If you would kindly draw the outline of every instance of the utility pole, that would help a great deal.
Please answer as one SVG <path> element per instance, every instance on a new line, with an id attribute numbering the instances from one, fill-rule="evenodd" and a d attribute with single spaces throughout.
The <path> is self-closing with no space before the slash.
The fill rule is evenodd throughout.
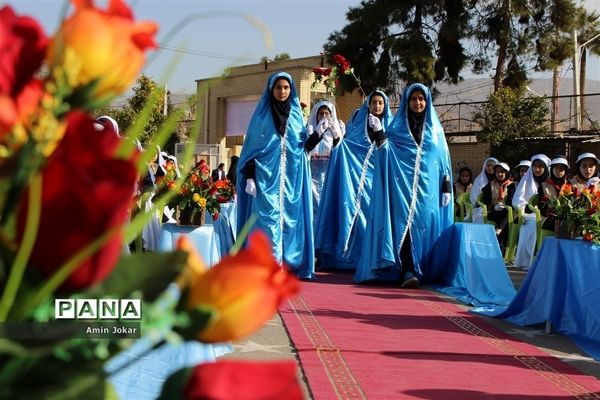
<path id="1" fill-rule="evenodd" d="M 574 90 L 575 102 L 574 106 L 575 114 L 575 127 L 578 132 L 581 128 L 582 122 L 581 116 L 580 87 L 580 79 L 581 81 L 580 72 L 580 57 L 579 53 L 581 49 L 591 42 L 599 38 L 600 38 L 600 34 L 598 34 L 579 46 L 578 43 L 577 32 L 574 28 L 573 33 L 573 42 L 574 46 L 573 61 L 573 78 Z"/>
<path id="2" fill-rule="evenodd" d="M 573 77 L 574 99 L 575 126 L 576 131 L 579 132 L 581 128 L 581 123 L 580 96 L 579 73 L 579 48 L 578 43 L 577 32 L 575 28 L 572 33 L 574 49 L 573 54 Z"/>
<path id="3" fill-rule="evenodd" d="M 164 91 L 164 96 L 163 111 L 163 115 L 166 117 L 168 114 L 168 98 L 169 94 L 167 86 L 167 84 L 165 84 Z"/>

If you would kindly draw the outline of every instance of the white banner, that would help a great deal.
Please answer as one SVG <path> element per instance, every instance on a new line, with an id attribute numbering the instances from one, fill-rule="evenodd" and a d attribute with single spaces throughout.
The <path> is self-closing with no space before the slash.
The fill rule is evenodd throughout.
<path id="1" fill-rule="evenodd" d="M 251 118 L 257 105 L 258 100 L 228 100 L 226 103 L 226 119 L 225 136 L 236 136 L 245 135 Z"/>

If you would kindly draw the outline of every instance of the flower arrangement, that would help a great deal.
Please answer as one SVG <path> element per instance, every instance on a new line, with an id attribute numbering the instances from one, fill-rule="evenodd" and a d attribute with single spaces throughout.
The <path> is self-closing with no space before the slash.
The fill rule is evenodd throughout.
<path id="1" fill-rule="evenodd" d="M 172 190 L 177 192 L 174 198 L 169 202 L 170 206 L 180 210 L 180 217 L 188 222 L 199 221 L 201 215 L 206 211 L 216 220 L 220 214 L 221 204 L 229 202 L 232 200 L 235 194 L 235 188 L 229 180 L 220 180 L 213 182 L 210 176 L 210 168 L 203 159 L 191 169 L 184 178 L 182 183 L 178 188 L 175 177 L 166 174 L 158 179 L 158 186 L 167 190 Z"/>
<path id="2" fill-rule="evenodd" d="M 312 72 L 315 74 L 315 82 L 314 80 L 310 88 L 315 89 L 320 84 L 324 84 L 326 88 L 327 93 L 331 95 L 335 94 L 340 83 L 340 77 L 343 75 L 349 75 L 353 77 L 361 91 L 360 81 L 354 73 L 354 71 L 349 62 L 343 55 L 337 54 L 333 56 L 334 65 L 329 67 L 319 67 L 313 68 Z"/>
<path id="3" fill-rule="evenodd" d="M 97 8 L 91 0 L 70 0 L 74 7 L 53 36 L 47 37 L 37 20 L 16 14 L 10 6 L 0 7 L 0 63 L 3 69 L 0 79 L 0 312 L 0 398 L 115 398 L 119 396 L 112 378 L 160 346 L 193 340 L 207 342 L 237 340 L 252 333 L 271 317 L 282 300 L 298 291 L 298 281 L 273 258 L 269 241 L 261 232 L 250 236 L 244 251 L 238 241 L 230 255 L 208 269 L 184 235 L 173 252 L 126 254 L 123 246 L 141 231 L 147 221 L 186 184 L 182 179 L 171 181 L 174 190 L 164 195 L 151 212 L 143 212 L 131 219 L 135 186 L 152 155 L 139 152 L 132 140 L 125 140 L 109 128 L 98 129 L 89 113 L 125 91 L 141 71 L 147 51 L 155 47 L 156 23 L 136 21 L 124 0 L 110 0 L 106 9 Z M 203 392 L 197 379 L 208 369 L 203 365 L 173 375 L 175 386 L 165 385 L 162 390 L 167 399 Z M 115 304 L 124 300 L 134 308 L 120 309 L 119 316 L 133 311 L 134 321 L 100 320 L 93 304 Z M 149 343 L 148 350 L 112 370 L 106 367 L 106 361 L 141 342 Z M 232 189 L 221 184 L 208 188 L 217 202 L 232 196 Z M 69 304 L 78 319 L 56 319 L 64 311 L 59 305 Z M 127 133 L 133 139 L 141 136 L 141 128 Z M 108 327 L 112 328 L 110 336 L 101 336 Z M 209 369 L 219 369 L 220 363 L 214 363 Z M 162 145 L 160 137 L 153 144 Z M 156 105 L 149 99 L 148 108 Z"/>
<path id="4" fill-rule="evenodd" d="M 550 215 L 554 215 L 558 223 L 563 223 L 571 226 L 575 229 L 577 234 L 582 234 L 584 240 L 600 244 L 600 193 L 593 185 L 582 190 L 568 185 L 554 198 L 550 199 Z"/>

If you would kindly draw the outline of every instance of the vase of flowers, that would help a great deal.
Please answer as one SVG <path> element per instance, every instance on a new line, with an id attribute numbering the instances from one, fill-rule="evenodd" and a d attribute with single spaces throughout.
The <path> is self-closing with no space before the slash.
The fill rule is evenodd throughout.
<path id="1" fill-rule="evenodd" d="M 582 235 L 585 241 L 589 241 L 600 244 L 600 192 L 592 184 L 590 187 L 581 190 L 576 187 L 567 186 L 560 191 L 556 197 L 550 200 L 550 214 L 556 218 L 555 225 L 555 237 L 560 238 L 573 239 Z"/>
<path id="2" fill-rule="evenodd" d="M 576 225 L 574 221 L 570 220 L 555 220 L 555 237 L 563 239 L 575 239 L 579 236 L 581 231 L 580 227 Z"/>
<path id="3" fill-rule="evenodd" d="M 177 209 L 176 219 L 178 224 L 184 226 L 201 226 L 205 224 L 205 213 L 201 210 L 196 209 L 191 207 L 187 207 L 186 209 Z"/>
<path id="4" fill-rule="evenodd" d="M 184 178 L 180 187 L 172 186 L 178 192 L 169 204 L 178 210 L 178 223 L 182 225 L 204 225 L 206 212 L 215 220 L 219 217 L 221 204 L 231 201 L 235 193 L 233 185 L 227 180 L 221 180 L 213 182 L 210 176 L 210 168 L 203 159 L 193 167 Z"/>

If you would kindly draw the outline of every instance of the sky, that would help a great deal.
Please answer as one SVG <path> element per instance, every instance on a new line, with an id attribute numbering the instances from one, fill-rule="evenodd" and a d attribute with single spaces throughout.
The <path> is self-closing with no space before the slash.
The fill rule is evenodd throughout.
<path id="1" fill-rule="evenodd" d="M 264 55 L 272 59 L 276 54 L 287 53 L 293 58 L 318 55 L 330 34 L 346 25 L 345 15 L 349 7 L 359 5 L 361 0 L 157 0 L 131 0 L 127 2 L 132 7 L 136 20 L 152 20 L 160 24 L 157 40 L 161 49 L 150 56 L 144 72 L 159 82 L 167 83 L 169 90 L 176 93 L 193 93 L 196 87 L 195 80 L 219 75 L 229 66 L 257 63 Z M 10 4 L 18 13 L 31 15 L 41 23 L 49 35 L 55 31 L 59 21 L 64 0 L 20 0 L 6 1 L 0 0 L 0 4 Z M 594 57 L 588 61 L 588 79 L 600 80 L 600 58 Z M 585 0 L 586 7 L 600 12 L 600 0 Z M 103 6 L 107 0 L 96 0 L 97 4 Z M 175 69 L 167 66 L 175 62 Z M 463 74 L 469 78 L 469 72 L 465 70 Z M 176 30 L 172 36 L 168 34 Z"/>

